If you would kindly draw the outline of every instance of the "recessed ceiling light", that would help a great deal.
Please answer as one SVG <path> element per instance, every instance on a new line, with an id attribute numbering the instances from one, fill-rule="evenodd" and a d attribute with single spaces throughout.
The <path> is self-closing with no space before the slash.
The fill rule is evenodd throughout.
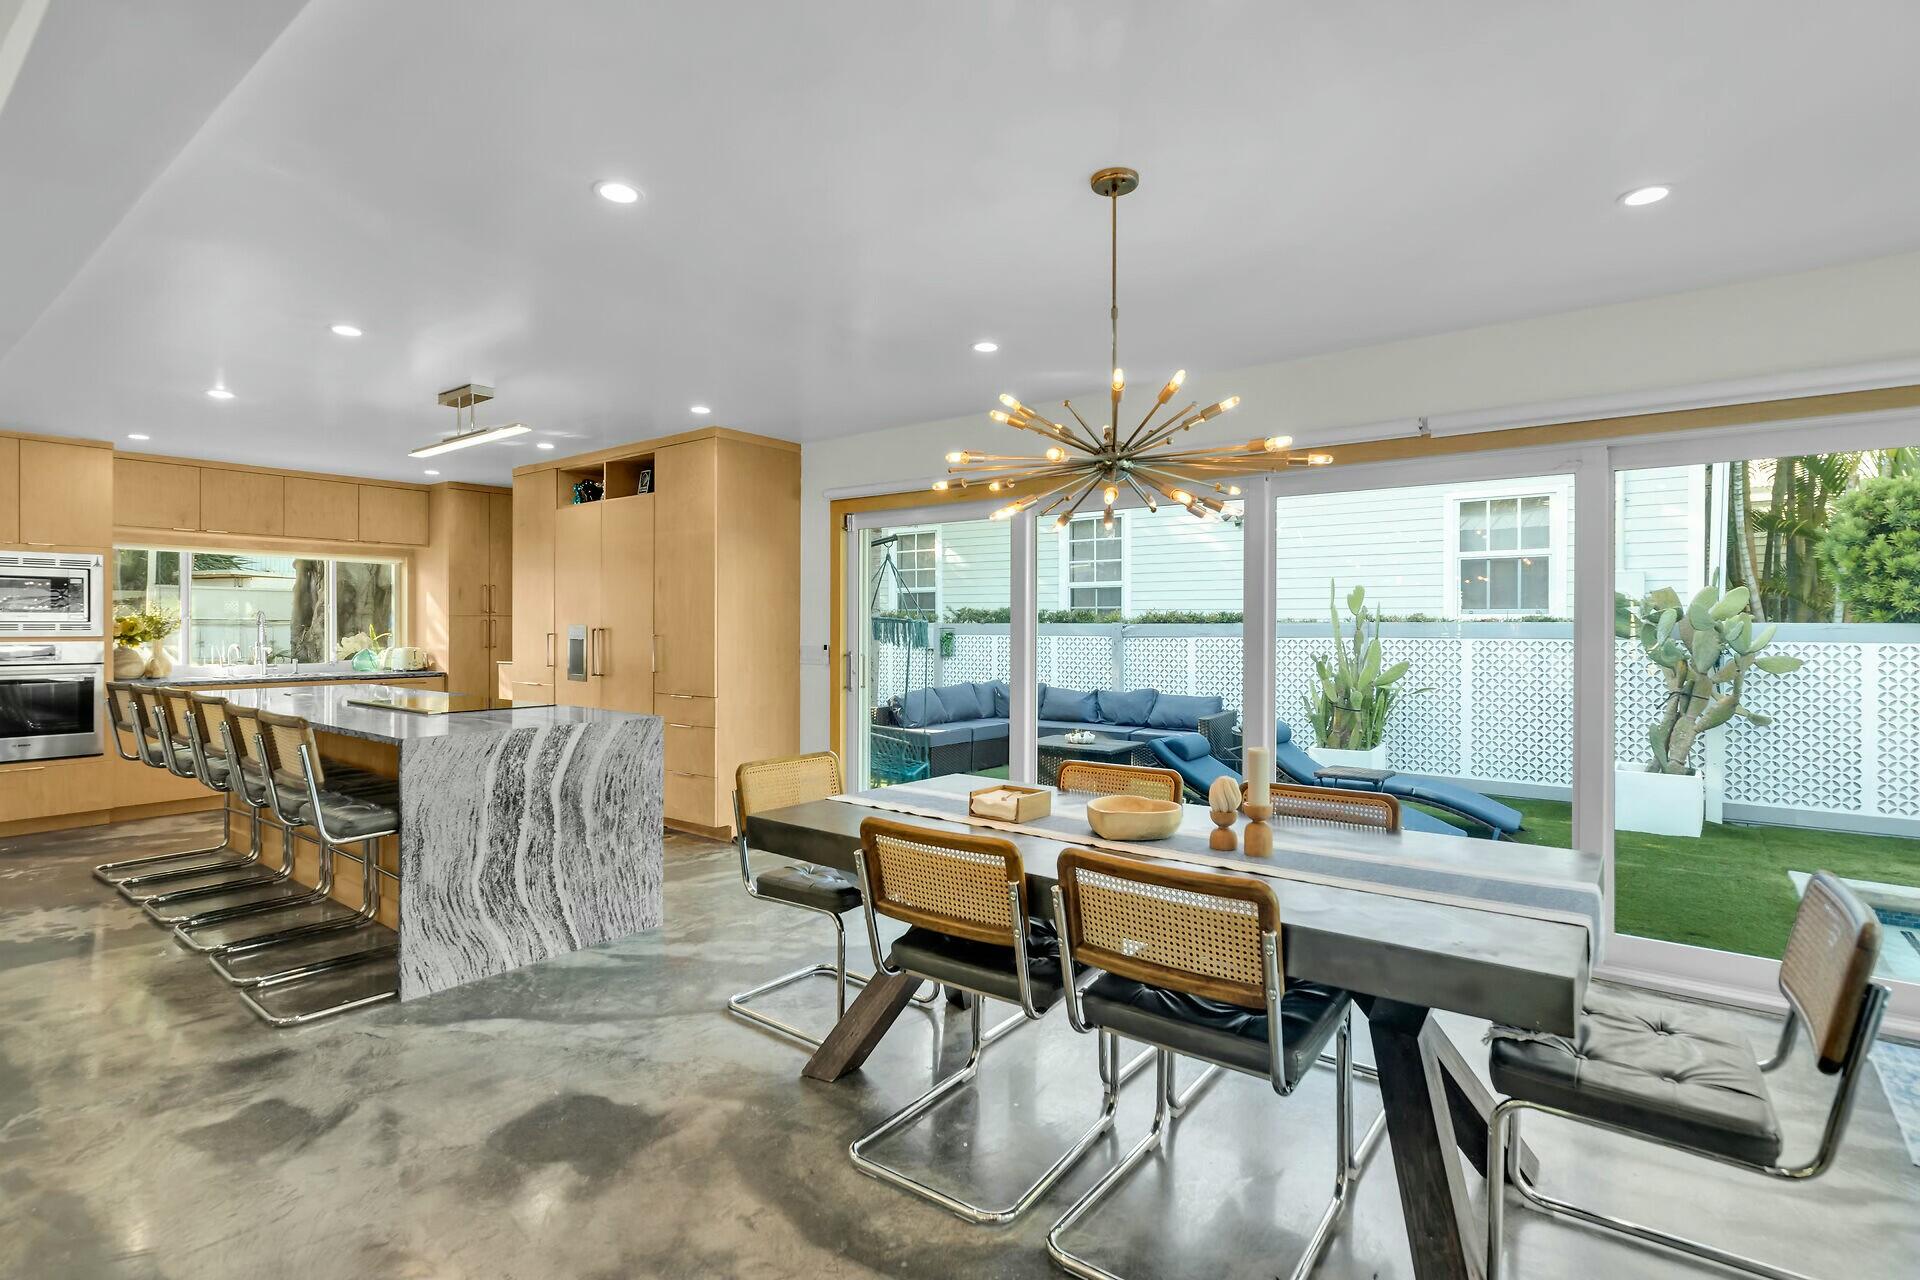
<path id="1" fill-rule="evenodd" d="M 217 385 L 208 389 L 206 393 L 209 397 L 219 400 L 229 400 L 235 397 L 233 393 L 222 385 Z"/>
<path id="2" fill-rule="evenodd" d="M 1637 207 L 1654 204 L 1668 197 L 1671 188 L 1661 185 L 1651 185 L 1631 190 L 1618 198 L 1621 204 L 1631 207 Z"/>
<path id="3" fill-rule="evenodd" d="M 333 324 L 330 331 L 338 336 L 349 338 L 356 338 L 362 336 L 362 330 L 350 324 Z"/>
<path id="4" fill-rule="evenodd" d="M 638 189 L 624 182 L 607 180 L 595 183 L 594 191 L 604 199 L 619 204 L 630 204 L 635 202 L 641 197 Z"/>
<path id="5" fill-rule="evenodd" d="M 554 443 L 549 441 L 536 442 L 536 448 L 542 450 L 551 450 L 555 448 Z"/>
<path id="6" fill-rule="evenodd" d="M 972 348 L 975 352 L 985 354 L 996 352 L 998 349 L 998 343 L 988 340 L 984 340 L 974 343 Z"/>
<path id="7" fill-rule="evenodd" d="M 141 433 L 130 433 L 126 436 L 129 440 L 140 441 L 146 441 L 150 440 L 150 435 Z"/>
<path id="8" fill-rule="evenodd" d="M 437 470 L 431 469 L 427 469 L 422 473 L 428 476 L 437 476 L 441 473 Z"/>
<path id="9" fill-rule="evenodd" d="M 690 405 L 690 412 L 696 415 L 707 415 L 711 413 L 710 407 L 703 404 Z"/>

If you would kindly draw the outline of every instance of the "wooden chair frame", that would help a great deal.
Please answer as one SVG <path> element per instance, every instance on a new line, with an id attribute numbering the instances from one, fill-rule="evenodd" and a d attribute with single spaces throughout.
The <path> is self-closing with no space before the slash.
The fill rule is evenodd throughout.
<path id="1" fill-rule="evenodd" d="M 1176 803 L 1184 803 L 1185 783 L 1181 776 L 1171 768 L 1116 764 L 1104 761 L 1070 759 L 1059 762 L 1057 785 L 1060 792 L 1102 795 L 1128 794 L 1167 800 Z"/>

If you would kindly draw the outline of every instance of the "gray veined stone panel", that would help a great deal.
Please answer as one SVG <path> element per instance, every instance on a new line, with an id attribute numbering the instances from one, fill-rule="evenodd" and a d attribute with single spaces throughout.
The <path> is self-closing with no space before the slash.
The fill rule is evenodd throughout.
<path id="1" fill-rule="evenodd" d="M 406 741 L 401 748 L 401 858 L 400 991 L 405 1000 L 657 926 L 662 922 L 663 725 L 656 716 L 532 725 L 489 734 L 460 734 Z"/>

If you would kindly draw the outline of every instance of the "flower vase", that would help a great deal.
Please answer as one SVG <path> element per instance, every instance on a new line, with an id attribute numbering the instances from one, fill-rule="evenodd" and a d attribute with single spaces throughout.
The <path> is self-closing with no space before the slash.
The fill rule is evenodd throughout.
<path id="1" fill-rule="evenodd" d="M 161 642 L 155 642 L 152 648 L 152 655 L 147 662 L 145 669 L 145 675 L 150 678 L 163 679 L 171 675 L 174 663 Z"/>
<path id="2" fill-rule="evenodd" d="M 116 645 L 113 651 L 113 675 L 116 680 L 130 680 L 139 678 L 144 674 L 147 663 L 147 656 L 138 648 L 122 645 Z"/>

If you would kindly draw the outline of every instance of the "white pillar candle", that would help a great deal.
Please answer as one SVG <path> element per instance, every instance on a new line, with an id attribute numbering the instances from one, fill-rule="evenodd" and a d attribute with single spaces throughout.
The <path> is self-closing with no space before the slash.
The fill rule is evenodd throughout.
<path id="1" fill-rule="evenodd" d="M 1246 750 L 1244 754 L 1248 784 L 1247 801 L 1252 804 L 1265 806 L 1270 802 L 1270 784 L 1272 779 L 1274 751 L 1270 748 L 1254 747 Z"/>

